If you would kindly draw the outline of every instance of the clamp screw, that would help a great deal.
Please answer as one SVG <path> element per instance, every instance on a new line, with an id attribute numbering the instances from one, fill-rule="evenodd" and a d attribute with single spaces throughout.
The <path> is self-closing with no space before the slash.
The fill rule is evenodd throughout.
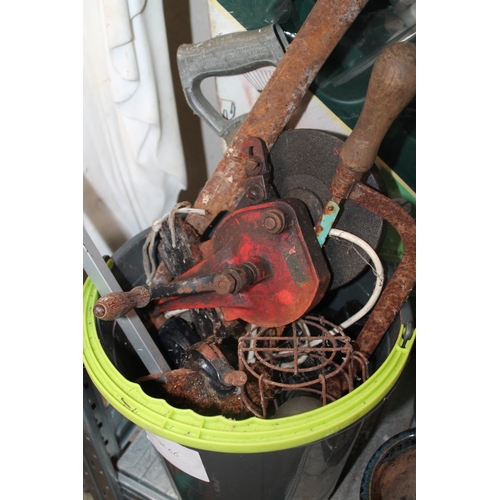
<path id="1" fill-rule="evenodd" d="M 274 209 L 267 211 L 264 215 L 263 225 L 266 230 L 272 234 L 278 234 L 282 232 L 285 227 L 285 218 L 284 214 L 281 210 Z"/>
<path id="2" fill-rule="evenodd" d="M 213 283 L 215 291 L 220 294 L 227 294 L 232 293 L 235 291 L 237 283 L 235 278 L 231 274 L 227 273 L 221 273 L 215 277 Z"/>
<path id="3" fill-rule="evenodd" d="M 239 265 L 235 265 L 225 269 L 220 273 L 214 277 L 213 282 L 214 291 L 220 294 L 238 293 L 245 288 L 267 277 L 266 269 L 259 269 L 256 265 L 251 262 L 246 262 Z"/>

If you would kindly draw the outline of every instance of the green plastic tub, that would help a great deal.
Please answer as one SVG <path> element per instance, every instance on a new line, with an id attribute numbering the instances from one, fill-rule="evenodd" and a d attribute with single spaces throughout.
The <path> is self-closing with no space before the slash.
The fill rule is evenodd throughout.
<path id="1" fill-rule="evenodd" d="M 302 445 L 327 437 L 351 425 L 376 407 L 389 392 L 397 381 L 407 361 L 409 353 L 415 339 L 415 335 L 402 347 L 405 328 L 402 324 L 398 338 L 391 352 L 380 368 L 362 385 L 346 396 L 325 406 L 304 414 L 273 420 L 259 419 L 255 417 L 240 421 L 229 420 L 221 416 L 207 417 L 199 415 L 192 411 L 172 407 L 166 401 L 153 398 L 144 393 L 139 385 L 124 378 L 111 363 L 101 346 L 92 309 L 99 296 L 92 282 L 88 278 L 84 286 L 84 364 L 93 382 L 106 400 L 128 419 L 148 431 L 183 445 L 205 450 L 227 453 L 247 453 L 279 450 Z"/>
<path id="2" fill-rule="evenodd" d="M 162 399 L 152 397 L 144 392 L 140 385 L 125 378 L 107 356 L 102 346 L 92 309 L 99 295 L 89 278 L 84 285 L 84 333 L 83 344 L 84 364 L 97 389 L 111 405 L 128 419 L 147 432 L 151 440 L 162 456 L 182 500 L 213 498 L 224 500 L 238 500 L 328 499 L 334 489 L 362 424 L 366 417 L 383 403 L 397 382 L 405 366 L 416 336 L 404 341 L 405 328 L 403 324 L 389 342 L 394 346 L 385 347 L 389 354 L 369 379 L 351 393 L 323 407 L 298 415 L 276 419 L 261 419 L 254 417 L 238 421 L 219 416 L 202 416 L 191 410 L 175 408 Z M 177 461 L 184 456 L 187 462 Z"/>

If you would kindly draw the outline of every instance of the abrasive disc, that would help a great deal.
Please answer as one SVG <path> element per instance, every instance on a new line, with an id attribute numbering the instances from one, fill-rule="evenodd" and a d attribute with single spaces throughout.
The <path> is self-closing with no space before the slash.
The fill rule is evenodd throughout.
<path id="1" fill-rule="evenodd" d="M 325 205 L 331 198 L 329 186 L 334 176 L 339 160 L 338 153 L 344 142 L 331 133 L 317 130 L 298 129 L 285 131 L 281 134 L 270 153 L 270 161 L 272 165 L 272 182 L 280 198 L 299 198 L 308 206 L 313 225 L 317 222 Z M 341 287 L 356 278 L 366 267 L 369 259 L 366 253 L 358 248 L 354 249 L 351 244 L 329 237 L 323 248 L 333 276 L 330 290 Z M 384 227 L 384 220 L 350 200 L 346 200 L 339 215 L 334 223 L 334 227 L 354 234 L 366 241 L 375 250 L 381 241 Z M 380 192 L 384 192 L 383 180 L 375 165 L 363 178 L 362 182 Z"/>

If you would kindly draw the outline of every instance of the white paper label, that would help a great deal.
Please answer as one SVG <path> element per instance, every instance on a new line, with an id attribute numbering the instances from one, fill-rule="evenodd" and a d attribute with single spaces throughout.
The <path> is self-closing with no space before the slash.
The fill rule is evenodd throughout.
<path id="1" fill-rule="evenodd" d="M 184 472 L 196 478 L 206 482 L 210 482 L 203 464 L 199 453 L 183 446 L 179 444 L 158 436 L 152 433 L 146 432 L 147 436 L 149 440 L 160 454 L 168 461 Z"/>

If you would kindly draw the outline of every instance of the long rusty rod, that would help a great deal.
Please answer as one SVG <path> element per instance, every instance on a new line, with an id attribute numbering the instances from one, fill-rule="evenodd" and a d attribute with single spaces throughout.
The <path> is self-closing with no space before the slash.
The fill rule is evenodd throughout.
<path id="1" fill-rule="evenodd" d="M 403 256 L 362 330 L 356 339 L 359 349 L 367 358 L 371 356 L 398 313 L 408 298 L 416 282 L 416 224 L 414 219 L 402 208 L 398 204 L 364 184 L 356 183 L 348 197 L 359 205 L 383 218 L 395 228 L 401 238 L 403 247 Z"/>
<path id="2" fill-rule="evenodd" d="M 270 150 L 283 130 L 322 66 L 339 41 L 365 6 L 369 0 L 318 0 L 314 6 L 262 92 L 230 144 L 223 157 L 203 188 L 194 204 L 195 208 L 206 210 L 206 215 L 189 214 L 186 221 L 201 234 L 221 211 L 233 211 L 243 195 L 243 182 L 245 175 L 245 159 L 242 144 L 249 137 L 255 136 L 261 138 Z"/>

